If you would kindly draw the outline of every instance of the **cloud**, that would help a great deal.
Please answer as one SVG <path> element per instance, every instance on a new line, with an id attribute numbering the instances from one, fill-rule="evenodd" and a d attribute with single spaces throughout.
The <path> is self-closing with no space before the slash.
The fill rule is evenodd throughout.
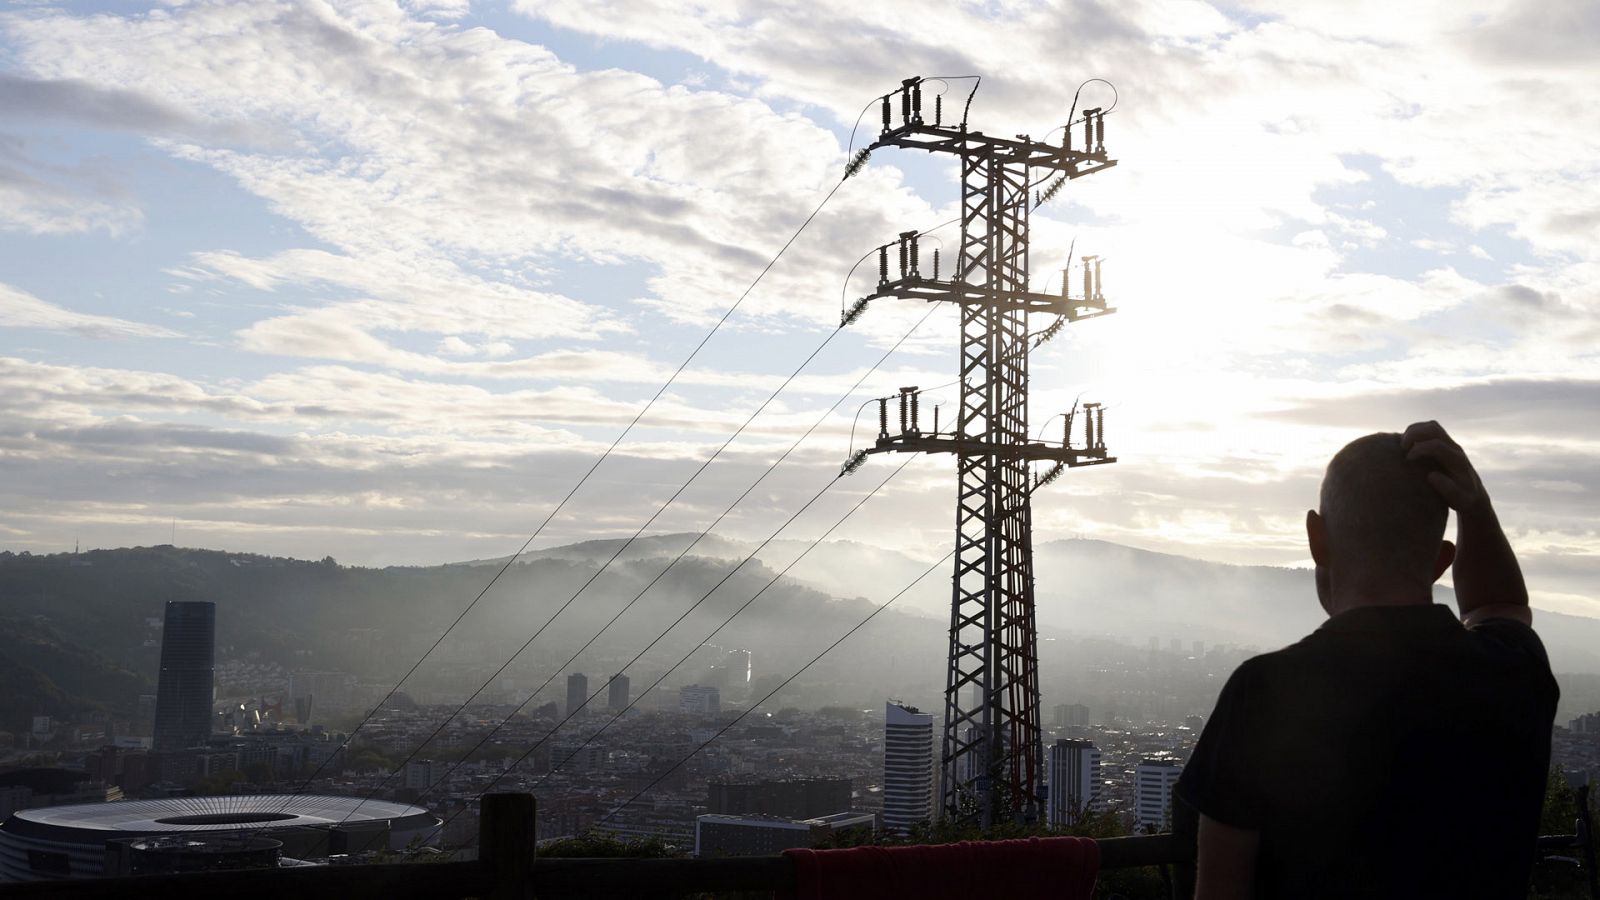
<path id="1" fill-rule="evenodd" d="M 1482 382 L 1423 389 L 1362 392 L 1345 397 L 1321 399 L 1271 414 L 1274 418 L 1315 425 L 1398 430 L 1411 422 L 1437 419 L 1447 426 L 1484 432 L 1507 439 L 1526 434 L 1541 434 L 1544 440 L 1576 440 L 1600 442 L 1600 380 L 1491 380 Z"/>
<path id="2" fill-rule="evenodd" d="M 1439 416 L 1484 444 L 1501 502 L 1547 561 L 1593 552 L 1588 409 L 1600 331 L 1600 278 L 1593 236 L 1600 115 L 1587 98 L 1599 71 L 1563 37 L 1536 34 L 1536 4 L 1336 2 L 867 5 L 830 0 L 799 6 L 550 0 L 516 6 L 528 20 L 496 34 L 457 2 L 352 3 L 188 3 L 130 16 L 36 9 L 2 15 L 15 120 L 130 130 L 185 171 L 204 165 L 260 200 L 272 217 L 230 234 L 190 236 L 163 261 L 186 309 L 248 356 L 236 369 L 149 371 L 9 359 L 0 366 L 9 483 L 23 485 L 37 528 L 60 528 L 50 484 L 85 521 L 157 521 L 156 497 L 228 534 L 288 542 L 296 523 L 328 526 L 372 554 L 389 532 L 422 555 L 472 543 L 440 531 L 515 536 L 519 515 L 560 495 L 650 396 L 840 177 L 849 128 L 864 103 L 911 73 L 984 73 L 971 121 L 990 134 L 1042 133 L 1059 125 L 1082 78 L 1105 75 L 1123 92 L 1107 136 L 1120 167 L 1073 185 L 1032 217 L 1035 286 L 1070 264 L 1066 248 L 1100 254 L 1119 315 L 1069 328 L 1033 356 L 1033 424 L 1076 398 L 1107 400 L 1117 466 L 1072 473 L 1035 505 L 1040 537 L 1085 531 L 1145 546 L 1262 563 L 1300 559 L 1297 518 L 1328 455 L 1356 430 Z M 875 244 L 955 216 L 950 166 L 883 151 L 830 202 L 594 483 L 565 533 L 584 537 L 636 527 L 643 498 L 664 497 L 834 326 L 845 267 Z M 884 301 L 834 344 L 729 451 L 733 466 L 684 498 L 685 528 L 783 448 L 923 311 Z M 0 159 L 0 225 L 29 233 L 134 236 L 146 225 L 132 200 L 31 145 Z M 948 542 L 949 467 L 932 461 L 908 471 L 882 513 L 864 514 L 872 539 L 931 546 Z M 941 316 L 911 343 L 921 356 L 877 375 L 862 396 L 951 380 L 953 323 Z M 805 476 L 832 477 L 849 437 L 846 408 L 791 460 Z M 646 75 L 569 37 L 671 51 Z M 740 527 L 797 496 L 787 480 Z M 943 110 L 954 118 L 969 82 L 950 82 Z M 1580 42 L 1588 23 L 1581 7 L 1559 7 Z M 529 42 L 561 28 L 566 56 Z M 871 284 L 870 264 L 844 290 L 846 304 Z M 671 83 L 680 54 L 696 57 L 698 71 Z M 1107 105 L 1111 95 L 1093 83 L 1079 105 Z M 228 130 L 245 122 L 275 142 Z M 1583 566 L 1560 589 L 1580 592 Z"/>
<path id="3" fill-rule="evenodd" d="M 165 328 L 112 317 L 75 312 L 47 302 L 10 285 L 0 283 L 0 325 L 12 328 L 27 328 L 72 333 L 91 338 L 178 337 L 178 333 Z"/>
<path id="4" fill-rule="evenodd" d="M 200 124 L 199 120 L 176 108 L 128 90 L 98 86 L 87 81 L 74 79 L 36 79 L 0 72 L 0 119 L 50 120 L 97 127 L 124 129 L 152 133 L 193 129 Z"/>
<path id="5" fill-rule="evenodd" d="M 102 231 L 114 236 L 126 235 L 143 223 L 143 213 L 132 203 L 125 190 L 106 173 L 89 166 L 64 164 L 40 159 L 33 153 L 30 140 L 0 131 L 0 231 L 18 231 L 31 234 L 61 235 Z"/>

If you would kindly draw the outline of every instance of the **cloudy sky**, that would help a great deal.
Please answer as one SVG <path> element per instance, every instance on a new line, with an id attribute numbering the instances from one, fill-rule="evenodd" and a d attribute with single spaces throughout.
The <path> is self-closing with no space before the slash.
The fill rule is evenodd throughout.
<path id="1" fill-rule="evenodd" d="M 37 552 L 168 542 L 382 564 L 500 556 L 517 548 L 658 390 L 828 192 L 874 123 L 851 135 L 860 109 L 909 75 L 982 75 L 971 124 L 989 133 L 1043 135 L 1064 122 L 1077 85 L 1094 76 L 1116 84 L 1106 142 L 1119 167 L 1071 185 L 1034 218 L 1034 286 L 1054 290 L 1071 246 L 1105 257 L 1104 289 L 1120 313 L 1074 326 L 1035 353 L 1032 410 L 1036 426 L 1080 396 L 1108 403 L 1107 436 L 1119 465 L 1073 472 L 1034 498 L 1038 540 L 1081 535 L 1226 562 L 1302 563 L 1301 521 L 1327 456 L 1351 436 L 1437 417 L 1473 452 L 1530 572 L 1537 605 L 1600 615 L 1595 450 L 1600 443 L 1600 102 L 1600 7 L 1588 1 L 1266 2 L 673 3 L 602 0 L 287 2 L 10 3 L 0 20 L 0 547 Z M 731 537 L 763 537 L 834 478 L 861 402 L 904 385 L 938 386 L 954 378 L 954 313 L 910 303 L 882 302 L 830 341 L 842 302 L 864 293 L 871 276 L 845 279 L 857 257 L 897 233 L 951 218 L 956 173 L 940 160 L 883 150 L 840 190 L 536 542 L 631 534 L 798 368 L 800 373 L 650 526 L 652 531 L 703 529 L 813 424 L 822 424 L 717 527 Z M 915 459 L 833 535 L 936 556 L 951 542 L 953 471 L 949 458 Z M 827 493 L 782 536 L 807 539 L 829 526 L 901 460 L 878 457 Z M 1112 104 L 1110 89 L 1090 83 L 1079 106 Z M 972 82 L 948 82 L 955 103 Z"/>

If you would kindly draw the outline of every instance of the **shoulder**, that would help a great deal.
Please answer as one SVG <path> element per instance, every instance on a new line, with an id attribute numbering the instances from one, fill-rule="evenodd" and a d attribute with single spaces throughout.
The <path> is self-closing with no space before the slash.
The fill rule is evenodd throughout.
<path id="1" fill-rule="evenodd" d="M 1540 638 L 1528 622 L 1515 618 L 1497 616 L 1478 619 L 1467 624 L 1466 632 L 1474 642 L 1488 649 L 1525 658 L 1540 665 L 1548 671 L 1549 667 L 1548 655 Z"/>

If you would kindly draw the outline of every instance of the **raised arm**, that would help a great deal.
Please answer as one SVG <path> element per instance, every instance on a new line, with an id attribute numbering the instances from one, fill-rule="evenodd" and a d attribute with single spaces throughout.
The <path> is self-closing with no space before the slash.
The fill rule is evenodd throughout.
<path id="1" fill-rule="evenodd" d="M 1436 421 L 1412 424 L 1402 435 L 1402 445 L 1411 460 L 1432 464 L 1427 479 L 1456 513 L 1457 527 L 1456 550 L 1453 568 L 1455 592 L 1461 620 L 1470 627 L 1487 618 L 1502 617 L 1532 624 L 1526 587 L 1520 568 L 1479 476 L 1464 451 Z"/>

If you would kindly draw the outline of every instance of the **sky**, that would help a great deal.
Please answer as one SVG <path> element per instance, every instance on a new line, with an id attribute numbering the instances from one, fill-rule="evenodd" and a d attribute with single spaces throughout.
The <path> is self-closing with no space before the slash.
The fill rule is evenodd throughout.
<path id="1" fill-rule="evenodd" d="M 1304 565 L 1303 523 L 1328 456 L 1357 435 L 1438 418 L 1472 454 L 1523 561 L 1536 607 L 1600 616 L 1600 469 L 1600 102 L 1600 6 L 1587 1 L 1287 2 L 649 3 L 634 0 L 54 3 L 0 5 L 0 548 L 33 552 L 170 543 L 384 565 L 484 558 L 590 538 L 707 529 L 739 539 L 849 539 L 936 559 L 953 541 L 954 470 L 950 457 L 877 457 L 843 480 L 838 467 L 876 426 L 862 404 L 907 384 L 929 388 L 927 405 L 953 401 L 955 311 L 884 299 L 838 333 L 839 309 L 871 289 L 870 262 L 848 278 L 857 258 L 904 230 L 931 228 L 955 215 L 957 173 L 950 161 L 883 148 L 841 186 L 845 162 L 876 133 L 872 102 L 910 76 L 982 75 L 969 115 L 975 130 L 1046 137 L 1077 107 L 1103 106 L 1113 169 L 1074 182 L 1033 214 L 1032 286 L 1053 291 L 1075 256 L 1099 254 L 1112 316 L 1072 325 L 1033 353 L 1031 415 L 1036 430 L 1078 400 L 1103 402 L 1113 465 L 1073 471 L 1034 496 L 1035 542 L 1079 536 L 1236 564 Z M 769 261 L 835 186 L 835 194 L 747 295 Z M 945 80 L 947 108 L 965 101 L 971 81 Z M 559 503 L 622 434 L 626 436 L 563 506 Z"/>

